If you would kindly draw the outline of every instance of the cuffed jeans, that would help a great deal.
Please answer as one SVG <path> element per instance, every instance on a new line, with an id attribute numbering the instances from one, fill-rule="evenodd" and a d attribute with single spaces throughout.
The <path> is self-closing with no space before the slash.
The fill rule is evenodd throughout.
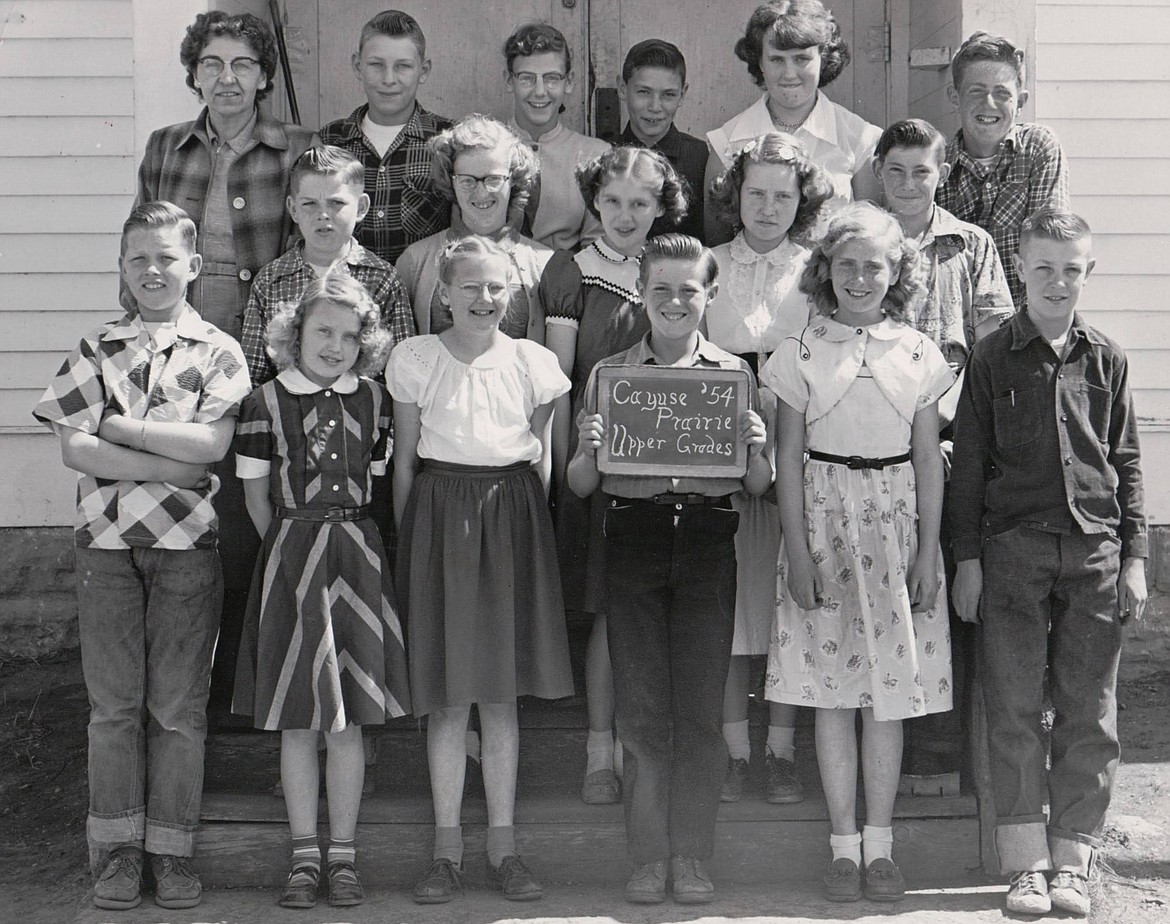
<path id="1" fill-rule="evenodd" d="M 223 592 L 221 568 L 215 550 L 169 550 L 149 548 L 102 550 L 76 549 L 81 654 L 90 705 L 88 769 L 90 796 L 87 831 L 92 861 L 120 845 L 137 844 L 153 854 L 192 856 L 202 790 L 210 668 Z"/>
<path id="2" fill-rule="evenodd" d="M 624 789 L 628 854 L 635 866 L 674 856 L 707 859 L 712 853 L 719 796 L 726 765 L 722 728 L 722 699 L 732 645 L 736 584 L 735 533 L 739 515 L 729 508 L 699 505 L 663 506 L 608 497 L 605 521 L 608 603 L 608 641 L 613 671 L 616 729 L 625 749 Z"/>
<path id="3" fill-rule="evenodd" d="M 1109 535 L 1058 534 L 1020 526 L 989 538 L 984 544 L 981 655 L 987 715 L 991 774 L 997 814 L 996 843 L 1003 872 L 1053 868 L 1087 871 L 1099 839 L 1120 754 L 1116 714 L 1116 686 L 1122 636 L 1117 612 L 1120 542 Z M 1046 751 L 1041 721 L 1045 669 L 1056 716 L 1051 735 L 1051 766 L 1045 787 Z M 1046 820 L 1043 809 L 1046 790 L 1050 809 Z"/>

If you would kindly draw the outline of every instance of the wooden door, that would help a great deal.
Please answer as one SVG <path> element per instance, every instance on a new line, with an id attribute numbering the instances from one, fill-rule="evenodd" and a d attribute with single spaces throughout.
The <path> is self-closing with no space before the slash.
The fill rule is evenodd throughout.
<path id="1" fill-rule="evenodd" d="M 351 0 L 283 0 L 288 36 L 303 124 L 316 126 L 347 115 L 365 100 L 350 63 L 363 24 L 381 8 L 399 8 L 417 19 L 427 39 L 427 52 L 432 62 L 432 73 L 419 92 L 419 102 L 429 110 L 453 119 L 472 112 L 487 113 L 505 121 L 511 116 L 511 95 L 505 85 L 504 40 L 518 25 L 531 21 L 547 21 L 564 33 L 572 51 L 575 90 L 566 102 L 565 123 L 584 131 L 589 67 L 585 54 L 587 0 L 397 0 L 381 4 Z"/>
<path id="2" fill-rule="evenodd" d="M 759 0 L 589 0 L 589 30 L 592 62 L 598 88 L 617 88 L 624 56 L 631 45 L 648 38 L 661 38 L 676 44 L 687 58 L 689 91 L 675 122 L 680 129 L 700 137 L 756 101 L 761 92 L 751 79 L 745 64 L 734 55 L 734 47 Z M 872 0 L 825 0 L 839 22 L 853 56 L 850 65 L 825 91 L 828 96 L 873 123 L 884 126 L 888 122 L 885 3 Z"/>

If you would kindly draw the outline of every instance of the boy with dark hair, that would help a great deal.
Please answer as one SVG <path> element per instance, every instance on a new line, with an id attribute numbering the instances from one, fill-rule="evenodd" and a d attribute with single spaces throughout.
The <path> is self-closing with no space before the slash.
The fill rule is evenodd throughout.
<path id="1" fill-rule="evenodd" d="M 1026 101 L 1024 53 L 1006 39 L 977 31 L 964 42 L 951 63 L 952 83 L 947 92 L 959 111 L 961 127 L 947 146 L 946 161 L 952 166 L 949 175 L 940 185 L 936 201 L 959 219 L 978 225 L 991 234 L 1005 268 L 1009 289 L 1018 308 L 1026 291 L 1013 262 L 1019 246 L 1021 225 L 1028 216 L 1045 207 L 1069 208 L 1069 189 L 1066 163 L 1057 136 L 1045 126 L 1015 120 Z"/>
<path id="2" fill-rule="evenodd" d="M 287 207 L 300 232 L 300 240 L 276 260 L 259 270 L 245 312 L 241 342 L 255 388 L 274 378 L 277 370 L 266 352 L 267 324 L 281 306 L 298 303 L 309 283 L 330 272 L 346 272 L 362 283 L 381 310 L 383 323 L 394 345 L 417 333 L 407 294 L 394 268 L 357 242 L 354 229 L 368 212 L 371 200 L 363 190 L 363 168 L 361 162 L 343 149 L 329 145 L 311 147 L 298 158 L 291 171 Z"/>
<path id="3" fill-rule="evenodd" d="M 128 909 L 139 905 L 145 854 L 149 856 L 159 906 L 191 908 L 200 902 L 201 883 L 190 865 L 200 812 L 212 653 L 219 625 L 224 582 L 217 550 L 217 517 L 210 501 L 218 485 L 207 469 L 228 451 L 240 402 L 250 392 L 246 367 L 237 341 L 198 316 L 186 300 L 187 287 L 201 270 L 194 223 L 184 211 L 166 201 L 138 205 L 123 226 L 119 267 L 131 310 L 84 337 L 66 361 L 32 413 L 59 436 L 64 464 L 78 472 L 76 554 L 79 631 L 83 669 L 90 702 L 88 773 L 90 796 L 87 826 L 91 863 L 99 871 L 93 902 L 104 909 Z"/>
<path id="4" fill-rule="evenodd" d="M 446 200 L 433 185 L 430 173 L 431 156 L 426 142 L 453 123 L 426 110 L 417 101 L 418 88 L 430 77 L 431 61 L 426 55 L 426 39 L 417 21 L 404 11 L 386 10 L 373 17 L 361 29 L 358 51 L 352 57 L 352 66 L 368 100 L 345 118 L 328 123 L 321 130 L 322 141 L 348 151 L 362 162 L 365 172 L 365 189 L 371 204 L 356 233 L 359 243 L 392 265 L 409 244 L 449 227 L 450 209 Z"/>
<path id="5" fill-rule="evenodd" d="M 588 382 L 576 453 L 568 466 L 568 486 L 582 498 L 601 488 L 606 500 L 605 524 L 608 600 L 608 641 L 613 670 L 617 732 L 625 748 L 625 796 L 628 851 L 634 868 L 624 890 L 628 901 L 643 904 L 663 902 L 669 877 L 676 903 L 712 902 L 716 891 L 703 866 L 713 853 L 715 824 L 726 761 L 722 730 L 722 699 L 732 646 L 736 585 L 735 533 L 740 519 L 729 498 L 741 489 L 759 495 L 772 483 L 772 466 L 764 451 L 767 438 L 755 383 L 747 362 L 711 344 L 698 330 L 708 303 L 717 290 L 718 265 L 712 252 L 693 237 L 670 233 L 651 239 L 643 250 L 637 287 L 645 303 L 651 330 L 638 344 L 595 365 Z M 747 470 L 742 478 L 600 474 L 597 458 L 606 424 L 598 410 L 597 373 L 603 366 L 637 364 L 741 370 L 750 376 L 751 401 L 736 422 L 739 438 L 747 445 Z"/>
<path id="6" fill-rule="evenodd" d="M 953 597 L 960 619 L 981 625 L 981 663 L 987 712 L 990 766 L 997 818 L 995 837 L 1001 870 L 1012 875 L 1006 906 L 1013 913 L 1042 914 L 1054 907 L 1084 917 L 1090 910 L 1088 884 L 1119 758 L 1116 685 L 1124 622 L 1141 619 L 1147 598 L 1144 564 L 1148 543 L 1136 416 L 1129 393 L 1127 359 L 1120 347 L 1081 320 L 1075 311 L 1082 288 L 1093 267 L 1090 229 L 1082 218 L 1066 210 L 1044 209 L 1024 221 L 1015 266 L 1027 290 L 1027 307 L 974 347 L 958 409 L 950 514 L 957 573 Z M 1049 769 L 1041 724 L 1046 676 L 1054 710 Z"/>
<path id="7" fill-rule="evenodd" d="M 650 237 L 676 230 L 701 239 L 703 235 L 704 196 L 703 183 L 708 149 L 704 141 L 677 129 L 674 120 L 688 90 L 685 59 L 678 47 L 662 39 L 648 39 L 631 46 L 624 61 L 618 92 L 628 111 L 629 120 L 621 136 L 621 143 L 646 147 L 663 154 L 686 182 L 687 213 L 677 226 L 664 217 L 657 218 L 651 229 Z"/>

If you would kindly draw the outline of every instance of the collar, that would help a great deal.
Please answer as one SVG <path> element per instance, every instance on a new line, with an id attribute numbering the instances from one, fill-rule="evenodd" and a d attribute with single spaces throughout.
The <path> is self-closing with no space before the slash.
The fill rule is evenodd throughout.
<path id="1" fill-rule="evenodd" d="M 933 214 L 927 229 L 927 234 L 923 241 L 924 245 L 933 240 L 946 239 L 950 242 L 957 244 L 960 249 L 964 249 L 966 245 L 966 238 L 964 234 L 964 223 L 951 213 L 935 203 Z"/>
<path id="2" fill-rule="evenodd" d="M 672 122 L 666 134 L 653 145 L 647 146 L 638 138 L 628 121 L 620 137 L 623 143 L 638 147 L 646 147 L 661 153 L 670 160 L 678 157 L 681 152 L 681 133 Z"/>
<path id="3" fill-rule="evenodd" d="M 637 290 L 637 282 L 641 258 L 622 255 L 605 243 L 602 238 L 598 238 L 572 257 L 582 276 L 582 283 L 600 287 L 636 305 L 642 304 L 642 299 Z"/>
<path id="4" fill-rule="evenodd" d="M 857 335 L 858 327 L 845 325 L 834 318 L 823 316 L 810 324 L 811 331 L 817 338 L 832 342 L 844 342 L 854 339 Z M 886 316 L 879 322 L 862 328 L 871 337 L 878 340 L 891 341 L 899 339 L 908 325 Z"/>
<path id="5" fill-rule="evenodd" d="M 766 253 L 762 254 L 756 252 L 746 242 L 741 231 L 730 242 L 729 251 L 732 258 L 737 264 L 752 265 L 764 260 L 772 266 L 784 268 L 792 265 L 794 254 L 802 248 L 789 238 L 785 238 L 779 245 Z"/>
<path id="6" fill-rule="evenodd" d="M 1044 340 L 1025 308 L 1012 316 L 1009 322 L 1011 333 L 1011 350 L 1016 351 L 1024 349 L 1034 340 L 1039 339 Z M 1084 323 L 1079 314 L 1074 311 L 1073 320 L 1069 333 L 1070 345 L 1078 339 L 1085 339 L 1097 346 L 1105 344 L 1095 330 Z"/>
<path id="7" fill-rule="evenodd" d="M 206 129 L 208 133 L 208 139 L 213 145 L 226 146 L 230 148 L 238 154 L 243 152 L 250 146 L 257 122 L 258 110 L 254 110 L 248 122 L 234 138 L 220 141 L 209 118 L 206 124 Z"/>
<path id="8" fill-rule="evenodd" d="M 185 300 L 173 327 L 176 340 L 180 338 L 206 342 L 212 342 L 214 338 L 213 334 L 216 330 L 197 313 Z M 101 336 L 103 341 L 127 340 L 135 340 L 141 335 L 146 335 L 147 331 L 136 309 L 125 315 Z"/>
<path id="9" fill-rule="evenodd" d="M 512 118 L 508 122 L 509 128 L 529 146 L 547 145 L 560 140 L 570 131 L 562 120 L 550 131 L 535 139 Z"/>
<path id="10" fill-rule="evenodd" d="M 276 376 L 286 390 L 295 395 L 312 395 L 324 391 L 327 386 L 321 386 L 309 379 L 295 366 L 288 366 Z M 357 390 L 359 383 L 359 377 L 351 371 L 347 371 L 340 376 L 329 388 L 340 394 L 352 394 Z"/>
<path id="11" fill-rule="evenodd" d="M 282 123 L 268 116 L 258 108 L 254 112 L 251 134 L 251 141 L 276 150 L 287 150 L 289 146 L 288 136 Z M 193 122 L 187 123 L 186 129 L 176 140 L 175 149 L 180 148 L 192 139 L 197 139 L 207 144 L 211 144 L 212 133 L 209 122 L 209 111 L 205 106 L 201 113 Z"/>
<path id="12" fill-rule="evenodd" d="M 301 238 L 273 264 L 273 274 L 277 278 L 294 274 L 309 266 L 304 256 L 305 242 Z M 349 267 L 362 266 L 377 268 L 380 260 L 368 250 L 360 245 L 356 239 L 351 237 L 348 250 L 343 262 Z"/>
<path id="13" fill-rule="evenodd" d="M 972 155 L 967 151 L 963 142 L 963 129 L 958 129 L 948 149 L 948 158 L 954 166 L 962 165 L 966 169 L 980 176 L 988 172 L 994 172 L 998 167 L 1004 155 L 1012 151 L 1018 146 L 1021 127 L 1020 122 L 1015 122 L 1005 137 L 998 145 L 994 155 L 996 159 L 989 168 L 985 167 Z"/>
<path id="14" fill-rule="evenodd" d="M 735 154 L 748 142 L 763 134 L 780 131 L 773 122 L 767 106 L 768 96 L 766 91 L 754 104 L 744 111 L 736 121 L 734 135 L 728 138 L 731 148 L 730 153 Z M 793 135 L 799 139 L 803 132 L 836 146 L 838 136 L 837 123 L 831 103 L 822 91 L 818 90 L 815 105 L 802 125 Z"/>
<path id="15" fill-rule="evenodd" d="M 339 140 L 343 142 L 358 140 L 364 137 L 362 129 L 362 122 L 369 109 L 368 103 L 358 107 L 347 117 L 341 120 L 341 136 Z M 423 133 L 421 126 L 421 115 L 424 111 L 416 99 L 410 119 L 402 127 L 400 136 L 408 136 L 424 140 L 428 137 Z"/>
<path id="16" fill-rule="evenodd" d="M 695 351 L 689 358 L 688 366 L 696 365 L 700 360 L 707 363 L 717 365 L 727 358 L 728 354 L 713 344 L 699 332 Z M 631 364 L 646 364 L 661 365 L 650 346 L 651 333 L 647 332 L 630 351 L 627 356 L 627 362 Z M 679 362 L 672 365 L 681 366 L 684 362 Z"/>

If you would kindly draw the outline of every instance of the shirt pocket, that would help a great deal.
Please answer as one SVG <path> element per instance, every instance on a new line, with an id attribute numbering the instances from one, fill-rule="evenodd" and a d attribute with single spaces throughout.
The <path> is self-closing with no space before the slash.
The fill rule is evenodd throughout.
<path id="1" fill-rule="evenodd" d="M 1076 411 L 1084 423 L 1087 432 L 1091 431 L 1100 444 L 1108 444 L 1109 438 L 1112 398 L 1112 394 L 1109 389 L 1083 382 L 1075 392 Z"/>
<path id="2" fill-rule="evenodd" d="M 994 423 L 996 446 L 1005 451 L 1018 449 L 1032 443 L 1038 438 L 1041 425 L 1040 397 L 1038 385 L 1019 389 L 1011 389 L 1008 394 L 994 399 Z"/>
<path id="3" fill-rule="evenodd" d="M 401 199 L 401 223 L 408 238 L 418 240 L 448 226 L 451 206 L 437 191 L 428 179 L 407 175 L 404 182 Z"/>

